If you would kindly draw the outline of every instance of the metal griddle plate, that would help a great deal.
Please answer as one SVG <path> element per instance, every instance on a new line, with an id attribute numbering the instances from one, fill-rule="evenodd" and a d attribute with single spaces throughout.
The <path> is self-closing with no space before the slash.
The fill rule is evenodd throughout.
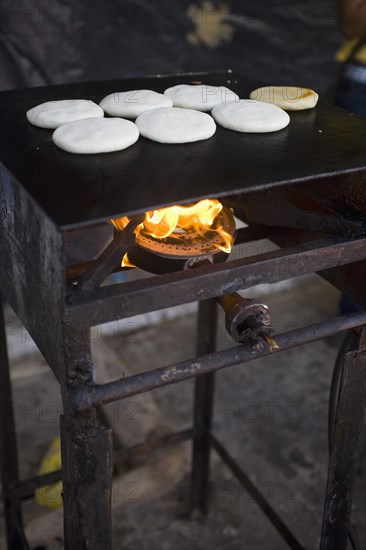
<path id="1" fill-rule="evenodd" d="M 177 203 L 188 203 L 209 197 L 226 197 L 286 184 L 303 182 L 308 179 L 356 171 L 366 172 L 365 151 L 366 132 L 364 120 L 345 111 L 320 101 L 316 109 L 290 113 L 291 122 L 288 128 L 272 134 L 242 134 L 218 127 L 215 135 L 210 140 L 182 145 L 163 145 L 141 138 L 135 145 L 121 152 L 95 155 L 75 155 L 62 151 L 51 142 L 52 131 L 34 127 L 26 121 L 26 111 L 37 104 L 50 100 L 73 98 L 91 99 L 98 102 L 106 95 L 118 91 L 146 88 L 161 92 L 172 85 L 200 80 L 208 85 L 227 85 L 244 98 L 258 83 L 226 72 L 222 73 L 185 75 L 53 86 L 5 92 L 1 93 L 1 142 L 2 178 L 9 171 L 61 229 L 82 226 L 122 215 L 137 213 Z"/>

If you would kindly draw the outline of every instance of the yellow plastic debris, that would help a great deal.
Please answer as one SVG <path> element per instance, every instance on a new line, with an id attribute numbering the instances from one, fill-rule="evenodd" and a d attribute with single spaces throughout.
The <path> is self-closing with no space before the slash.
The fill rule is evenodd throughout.
<path id="1" fill-rule="evenodd" d="M 59 482 L 39 488 L 35 491 L 35 499 L 38 505 L 53 509 L 61 508 L 63 504 L 62 493 L 62 483 L 60 480 Z M 57 437 L 50 446 L 45 456 L 43 458 L 38 473 L 40 475 L 53 472 L 61 468 L 61 444 L 60 437 Z"/>
<path id="2" fill-rule="evenodd" d="M 359 40 L 358 38 L 348 41 L 346 41 L 338 51 L 336 55 L 336 61 L 343 62 L 347 61 L 354 47 L 355 47 Z M 354 57 L 354 60 L 366 64 L 366 44 L 358 51 Z"/>

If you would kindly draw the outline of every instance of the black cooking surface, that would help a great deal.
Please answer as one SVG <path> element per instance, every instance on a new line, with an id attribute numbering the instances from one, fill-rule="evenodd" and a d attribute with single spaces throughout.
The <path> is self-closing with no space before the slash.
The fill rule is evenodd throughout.
<path id="1" fill-rule="evenodd" d="M 136 213 L 177 203 L 187 203 L 208 197 L 224 197 L 291 183 L 300 183 L 305 180 L 358 170 L 365 172 L 366 125 L 364 119 L 321 101 L 314 110 L 290 113 L 291 123 L 285 130 L 270 134 L 242 134 L 218 127 L 215 135 L 210 140 L 182 145 L 163 145 L 142 138 L 130 148 L 119 152 L 95 155 L 74 155 L 58 149 L 52 142 L 52 131 L 34 127 L 27 122 L 25 113 L 29 108 L 48 100 L 74 98 L 92 99 L 98 103 L 107 93 L 142 88 L 152 89 L 160 92 L 172 85 L 200 80 L 211 85 L 228 85 L 244 99 L 255 86 L 264 84 L 227 73 L 205 75 L 158 77 L 43 87 L 1 93 L 1 159 L 6 168 L 12 173 L 57 225 L 64 227 L 84 225 L 122 215 Z"/>

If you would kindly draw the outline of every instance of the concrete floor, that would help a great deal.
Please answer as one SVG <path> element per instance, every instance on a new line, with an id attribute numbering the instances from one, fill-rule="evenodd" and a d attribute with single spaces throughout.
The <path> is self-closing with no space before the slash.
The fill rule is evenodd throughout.
<path id="1" fill-rule="evenodd" d="M 217 374 L 214 413 L 214 431 L 305 546 L 310 550 L 318 548 L 328 458 L 326 434 L 328 393 L 333 366 L 342 337 L 338 336 L 327 340 L 221 371 Z M 209 514 L 204 524 L 186 519 L 189 484 L 190 443 L 157 451 L 137 462 L 134 469 L 116 474 L 113 493 L 113 549 L 140 550 L 283 550 L 286 545 L 255 504 L 216 455 L 212 453 Z M 97 379 L 104 382 L 126 375 L 194 357 L 196 316 L 192 311 L 182 316 L 138 329 L 126 323 L 94 331 L 93 353 L 97 367 Z M 50 443 L 58 434 L 58 417 L 62 409 L 56 381 L 37 350 L 31 349 L 30 353 L 16 355 L 12 362 L 12 375 L 22 477 L 35 475 L 40 462 Z M 191 426 L 193 382 L 187 381 L 105 407 L 105 412 L 123 444 L 130 445 L 153 435 Z M 315 276 L 303 278 L 297 285 L 262 297 L 271 309 L 276 333 L 328 319 L 338 314 L 339 292 Z M 24 504 L 25 523 L 32 548 L 40 547 L 54 550 L 62 548 L 62 510 L 49 511 L 30 500 Z M 365 462 L 361 459 L 358 470 L 352 518 L 360 537 L 362 548 L 366 548 L 365 503 Z M 218 344 L 221 349 L 232 345 L 220 319 L 218 329 Z M 8 329 L 14 331 L 17 322 L 9 309 L 7 315 Z M 18 330 L 19 346 L 24 345 L 24 334 Z"/>

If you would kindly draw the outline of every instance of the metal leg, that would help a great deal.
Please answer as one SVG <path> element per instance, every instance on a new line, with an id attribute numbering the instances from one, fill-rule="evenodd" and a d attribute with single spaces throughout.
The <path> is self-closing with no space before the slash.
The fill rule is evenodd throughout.
<path id="1" fill-rule="evenodd" d="M 15 490 L 19 481 L 17 449 L 13 405 L 9 368 L 6 344 L 5 329 L 1 293 L 0 294 L 0 456 L 2 487 L 7 543 L 9 550 L 28 550 L 29 547 L 24 534 L 22 520 L 21 500 Z"/>
<path id="2" fill-rule="evenodd" d="M 99 427 L 95 408 L 89 408 L 83 411 L 76 410 L 70 404 L 69 389 L 91 383 L 93 378 L 93 366 L 90 356 L 90 344 L 89 331 L 69 327 L 65 342 L 65 358 L 68 364 L 67 379 L 62 383 L 63 413 L 61 420 L 62 479 L 63 483 L 65 550 L 79 550 L 94 549 L 112 550 L 111 506 L 113 458 L 112 441 L 112 430 Z"/>
<path id="3" fill-rule="evenodd" d="M 197 519 L 204 517 L 207 511 L 209 476 L 210 440 L 210 435 L 212 420 L 212 408 L 214 392 L 214 372 L 196 377 L 195 384 L 194 411 L 193 440 L 193 453 L 191 487 L 191 517 Z M 216 338 L 217 305 L 215 300 L 208 300 L 199 303 L 197 346 L 197 356 L 215 352 Z"/>
<path id="4" fill-rule="evenodd" d="M 116 461 L 116 456 L 119 452 L 121 458 L 123 457 L 126 447 L 121 439 L 115 431 L 113 431 L 111 423 L 109 419 L 102 406 L 98 406 L 96 409 L 96 413 L 99 426 L 112 429 L 113 460 L 113 475 L 120 475 L 125 472 L 131 469 L 131 461 L 128 457 L 122 458 L 118 461 Z"/>
<path id="5" fill-rule="evenodd" d="M 330 459 L 324 509 L 320 550 L 346 550 L 347 542 L 352 502 L 354 477 L 357 463 L 360 437 L 366 408 L 366 328 L 362 328 L 355 341 L 355 347 L 344 354 L 343 370 L 340 377 L 339 396 L 335 416 L 334 429 L 331 433 L 330 446 Z"/>
<path id="6" fill-rule="evenodd" d="M 111 430 L 96 427 L 95 411 L 88 411 L 73 415 L 64 415 L 61 420 L 61 431 L 63 475 L 64 522 L 65 550 L 81 550 L 95 548 L 106 550 L 112 549 L 111 536 L 111 516 L 112 446 L 112 437 Z"/>

